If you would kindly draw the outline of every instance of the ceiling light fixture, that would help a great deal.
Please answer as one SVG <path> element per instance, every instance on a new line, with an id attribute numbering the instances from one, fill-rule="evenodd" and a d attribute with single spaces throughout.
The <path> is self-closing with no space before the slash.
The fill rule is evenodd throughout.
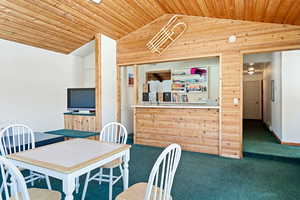
<path id="1" fill-rule="evenodd" d="M 97 4 L 101 3 L 102 0 L 89 0 L 95 3 L 99 3 Z"/>
<path id="2" fill-rule="evenodd" d="M 248 70 L 248 74 L 251 75 L 255 73 L 255 68 L 253 67 L 249 67 Z"/>

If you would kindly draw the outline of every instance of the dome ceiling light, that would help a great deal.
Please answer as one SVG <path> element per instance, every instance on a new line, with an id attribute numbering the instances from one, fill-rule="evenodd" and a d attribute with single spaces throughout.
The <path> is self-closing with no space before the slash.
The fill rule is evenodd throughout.
<path id="1" fill-rule="evenodd" d="M 89 0 L 91 1 L 98 4 L 101 3 L 102 0 Z"/>

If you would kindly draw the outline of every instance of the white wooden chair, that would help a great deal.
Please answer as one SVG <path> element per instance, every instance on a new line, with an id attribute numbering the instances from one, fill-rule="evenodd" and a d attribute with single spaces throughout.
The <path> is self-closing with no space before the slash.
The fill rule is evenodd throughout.
<path id="1" fill-rule="evenodd" d="M 120 180 L 123 176 L 123 160 L 121 159 L 116 159 L 118 160 L 113 160 L 113 161 L 100 167 L 100 169 L 98 173 L 91 177 L 90 176 L 90 172 L 87 174 L 84 187 L 82 196 L 82 200 L 84 200 L 89 182 L 94 180 L 99 182 L 100 185 L 102 182 L 108 182 L 109 184 L 109 200 L 112 200 L 112 188 L 114 184 Z M 112 143 L 122 144 L 126 144 L 128 134 L 126 128 L 121 124 L 116 122 L 112 122 L 104 126 L 100 134 L 100 141 Z M 114 176 L 113 173 L 113 169 L 118 167 L 120 169 L 121 175 L 119 176 Z M 103 170 L 104 168 L 109 169 L 109 175 L 103 174 Z"/>
<path id="2" fill-rule="evenodd" d="M 0 149 L 2 156 L 32 149 L 36 148 L 35 147 L 35 141 L 34 134 L 32 130 L 32 129 L 25 125 L 21 124 L 13 124 L 15 125 L 10 125 L 0 131 Z M 26 176 L 25 178 L 25 182 L 27 183 L 31 183 L 31 187 L 32 186 L 34 185 L 34 181 L 40 179 L 45 179 L 49 190 L 51 190 L 51 186 L 50 182 L 49 177 L 35 172 L 30 171 L 30 175 Z M 2 192 L 3 188 L 3 183 L 0 189 L 0 192 Z M 7 184 L 10 185 L 10 183 Z M 22 170 L 24 169 L 19 169 Z"/>
<path id="3" fill-rule="evenodd" d="M 181 155 L 181 147 L 177 144 L 172 144 L 165 149 L 160 155 L 154 165 L 151 172 L 147 183 L 138 183 L 132 186 L 117 196 L 116 200 L 172 200 L 171 193 L 172 186 L 175 173 L 178 166 Z"/>
<path id="4" fill-rule="evenodd" d="M 26 185 L 25 180 L 18 168 L 12 164 L 9 160 L 2 156 L 0 156 L 0 168 L 2 177 L 3 189 L 1 193 L 0 194 L 0 200 L 4 199 L 7 200 L 60 200 L 62 195 L 58 192 L 44 189 L 32 188 L 28 190 Z M 8 180 L 9 178 L 9 184 L 8 182 L 7 178 Z"/>

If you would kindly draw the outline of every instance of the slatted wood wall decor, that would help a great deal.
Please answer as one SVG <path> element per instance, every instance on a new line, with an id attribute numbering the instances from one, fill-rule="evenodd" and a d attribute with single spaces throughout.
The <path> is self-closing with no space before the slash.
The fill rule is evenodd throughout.
<path id="1" fill-rule="evenodd" d="M 300 48 L 300 27 L 298 26 L 263 23 L 249 22 L 235 20 L 219 19 L 202 17 L 188 16 L 183 17 L 182 20 L 187 23 L 189 28 L 182 37 L 161 56 L 155 56 L 145 48 L 145 45 L 153 36 L 173 15 L 164 15 L 152 23 L 118 40 L 118 62 L 119 66 L 125 66 L 133 64 L 179 60 L 209 56 L 220 56 L 222 69 L 221 80 L 222 85 L 221 94 L 220 132 L 221 132 L 219 144 L 220 152 L 221 156 L 240 158 L 242 157 L 242 107 L 240 102 L 242 102 L 242 89 L 243 53 L 247 53 L 267 51 L 295 49 Z M 228 43 L 228 37 L 232 35 L 236 35 L 237 39 L 236 43 Z M 239 100 L 239 104 L 234 106 L 233 102 L 234 97 Z"/>
<path id="2" fill-rule="evenodd" d="M 135 108 L 136 121 L 135 130 L 136 131 L 135 142 L 139 144 L 155 146 L 167 146 L 172 143 L 177 143 L 181 145 L 184 150 L 198 152 L 213 154 L 219 155 L 219 113 L 218 109 L 181 109 L 147 108 Z"/>
<path id="3" fill-rule="evenodd" d="M 186 24 L 180 21 L 177 15 L 174 15 L 167 23 L 164 27 L 162 27 L 160 31 L 146 44 L 146 46 L 152 53 L 156 53 L 160 55 L 165 51 L 179 38 L 180 38 L 187 28 Z"/>
<path id="4" fill-rule="evenodd" d="M 157 18 L 165 14 L 178 14 L 243 20 L 280 23 L 300 25 L 300 5 L 299 0 L 196 0 L 102 0 L 101 4 L 96 4 L 87 0 L 0 0 L 0 38 L 9 40 L 59 52 L 65 53 L 69 53 L 91 40 L 92 40 L 95 34 L 100 32 L 114 39 L 119 39 L 127 34 L 140 28 Z"/>

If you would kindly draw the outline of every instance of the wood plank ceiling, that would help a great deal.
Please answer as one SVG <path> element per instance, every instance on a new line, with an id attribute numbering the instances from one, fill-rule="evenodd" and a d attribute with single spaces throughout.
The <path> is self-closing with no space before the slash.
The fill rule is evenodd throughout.
<path id="1" fill-rule="evenodd" d="M 26 44 L 33 46 L 67 54 L 93 39 L 94 35 L 99 32 L 107 35 L 114 39 L 118 39 L 139 28 L 149 23 L 155 19 L 165 14 L 180 14 L 200 16 L 243 20 L 287 24 L 300 25 L 300 0 L 103 0 L 99 5 L 86 0 L 0 0 L 0 38 Z"/>

